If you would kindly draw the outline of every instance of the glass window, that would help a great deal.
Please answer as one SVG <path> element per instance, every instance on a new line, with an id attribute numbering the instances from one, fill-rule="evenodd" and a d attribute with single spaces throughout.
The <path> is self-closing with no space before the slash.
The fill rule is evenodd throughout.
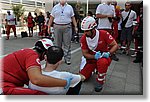
<path id="1" fill-rule="evenodd" d="M 11 0 L 11 3 L 20 3 L 20 0 Z"/>
<path id="2" fill-rule="evenodd" d="M 22 4 L 29 5 L 35 5 L 35 1 L 27 0 L 22 0 Z"/>
<path id="3" fill-rule="evenodd" d="M 1 3 L 10 3 L 10 0 L 0 0 Z"/>
<path id="4" fill-rule="evenodd" d="M 37 2 L 37 6 L 41 6 L 42 8 L 42 3 L 41 2 Z"/>

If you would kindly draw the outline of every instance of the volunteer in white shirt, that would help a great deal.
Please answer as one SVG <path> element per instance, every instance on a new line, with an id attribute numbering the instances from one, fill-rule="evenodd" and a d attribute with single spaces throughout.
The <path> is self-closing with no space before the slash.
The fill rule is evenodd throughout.
<path id="1" fill-rule="evenodd" d="M 97 29 L 101 30 L 105 30 L 111 34 L 112 36 L 112 31 L 113 31 L 112 27 L 113 17 L 117 16 L 116 15 L 115 11 L 115 7 L 112 5 L 110 4 L 112 3 L 111 0 L 105 0 L 105 3 L 99 4 L 96 10 L 96 17 L 99 18 L 98 25 Z M 120 60 L 119 59 L 116 55 L 115 53 L 111 56 L 111 60 L 112 59 L 116 61 Z"/>
<path id="2" fill-rule="evenodd" d="M 16 32 L 16 28 L 15 23 L 16 25 L 16 19 L 14 15 L 11 15 L 10 11 L 7 11 L 8 15 L 6 17 L 6 22 L 7 32 L 7 36 L 6 40 L 9 40 L 10 34 L 10 30 L 12 27 L 14 34 L 15 38 L 17 38 Z"/>
<path id="3" fill-rule="evenodd" d="M 107 30 L 111 35 L 112 28 L 111 25 L 112 27 L 112 17 L 115 17 L 115 9 L 113 5 L 112 6 L 110 1 L 106 1 L 106 3 L 99 4 L 96 10 L 96 17 L 100 19 L 98 21 L 98 25 L 97 29 Z"/>
<path id="4" fill-rule="evenodd" d="M 51 33 L 50 28 L 51 27 L 53 22 L 54 22 L 54 32 L 56 44 L 57 45 L 61 47 L 62 47 L 62 42 L 64 45 L 64 52 L 65 56 L 64 54 L 65 63 L 69 65 L 70 63 L 71 65 L 71 45 L 72 31 L 72 27 L 71 23 L 72 21 L 75 27 L 75 29 L 76 33 L 78 31 L 77 26 L 76 19 L 75 21 L 74 13 L 73 9 L 71 5 L 67 4 L 67 0 L 60 0 L 60 3 L 59 3 L 53 7 L 52 12 L 51 10 L 51 15 L 48 27 L 48 31 L 49 35 Z"/>
<path id="5" fill-rule="evenodd" d="M 133 22 L 136 21 L 137 16 L 135 11 L 131 10 L 131 3 L 130 2 L 126 2 L 125 5 L 125 10 L 121 13 L 123 21 L 125 20 L 129 13 L 129 16 L 124 28 L 122 28 L 121 37 L 121 39 L 120 39 L 124 47 L 125 45 L 126 47 L 126 55 L 129 55 L 130 43 L 131 45 L 133 30 Z M 127 44 L 126 42 L 127 40 Z"/>

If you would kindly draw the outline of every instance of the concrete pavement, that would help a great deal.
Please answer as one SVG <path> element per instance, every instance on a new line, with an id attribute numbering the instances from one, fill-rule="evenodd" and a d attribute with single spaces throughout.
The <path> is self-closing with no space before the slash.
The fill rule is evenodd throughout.
<path id="1" fill-rule="evenodd" d="M 138 64 L 134 64 L 132 61 L 135 59 L 120 53 L 119 49 L 117 52 L 117 56 L 119 57 L 119 61 L 118 62 L 114 61 L 113 60 L 108 70 L 106 78 L 106 82 L 102 91 L 100 92 L 95 92 L 94 90 L 94 86 L 96 74 L 93 74 L 90 79 L 85 82 L 83 82 L 82 87 L 80 93 L 80 95 L 129 95 L 133 94 L 138 95 L 142 95 L 143 93 L 143 82 L 142 71 Z M 11 36 L 10 40 L 4 40 L 4 36 L 2 39 L 3 39 L 3 54 L 5 55 L 19 49 L 26 47 L 32 47 L 34 43 L 38 38 L 35 32 L 34 37 L 32 37 L 20 38 L 20 35 L 18 34 L 19 37 L 16 39 L 12 37 Z M 67 65 L 64 63 L 63 62 L 59 69 L 57 70 L 64 71 L 68 71 L 74 73 L 78 73 L 82 54 L 80 48 L 80 44 L 78 44 L 72 43 L 72 49 L 71 47 L 72 53 L 71 65 Z"/>

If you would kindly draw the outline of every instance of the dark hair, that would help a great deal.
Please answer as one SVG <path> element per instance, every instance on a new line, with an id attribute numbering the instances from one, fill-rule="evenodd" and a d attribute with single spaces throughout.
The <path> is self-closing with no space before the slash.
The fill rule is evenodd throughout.
<path id="1" fill-rule="evenodd" d="M 88 11 L 88 16 L 93 16 L 93 15 L 92 11 Z"/>
<path id="2" fill-rule="evenodd" d="M 46 55 L 47 57 L 47 62 L 50 64 L 55 64 L 61 60 L 62 60 L 62 59 L 64 55 L 63 49 L 57 46 L 52 46 L 50 47 L 49 47 Z"/>
<path id="3" fill-rule="evenodd" d="M 126 7 L 126 4 L 130 4 L 131 6 L 131 2 L 127 1 L 125 4 Z"/>
<path id="4" fill-rule="evenodd" d="M 43 52 L 47 51 L 44 47 L 41 41 L 37 41 L 35 44 L 34 48 L 32 49 L 35 49 L 38 53 L 42 54 Z"/>

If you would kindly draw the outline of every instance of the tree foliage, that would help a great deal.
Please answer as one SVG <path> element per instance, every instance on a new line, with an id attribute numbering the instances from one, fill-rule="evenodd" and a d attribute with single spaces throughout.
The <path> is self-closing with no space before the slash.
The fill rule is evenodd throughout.
<path id="1" fill-rule="evenodd" d="M 24 6 L 20 4 L 16 5 L 12 4 L 12 8 L 13 12 L 15 15 L 17 19 L 17 21 L 19 21 L 19 17 L 20 17 L 24 14 L 25 10 L 23 7 Z"/>

